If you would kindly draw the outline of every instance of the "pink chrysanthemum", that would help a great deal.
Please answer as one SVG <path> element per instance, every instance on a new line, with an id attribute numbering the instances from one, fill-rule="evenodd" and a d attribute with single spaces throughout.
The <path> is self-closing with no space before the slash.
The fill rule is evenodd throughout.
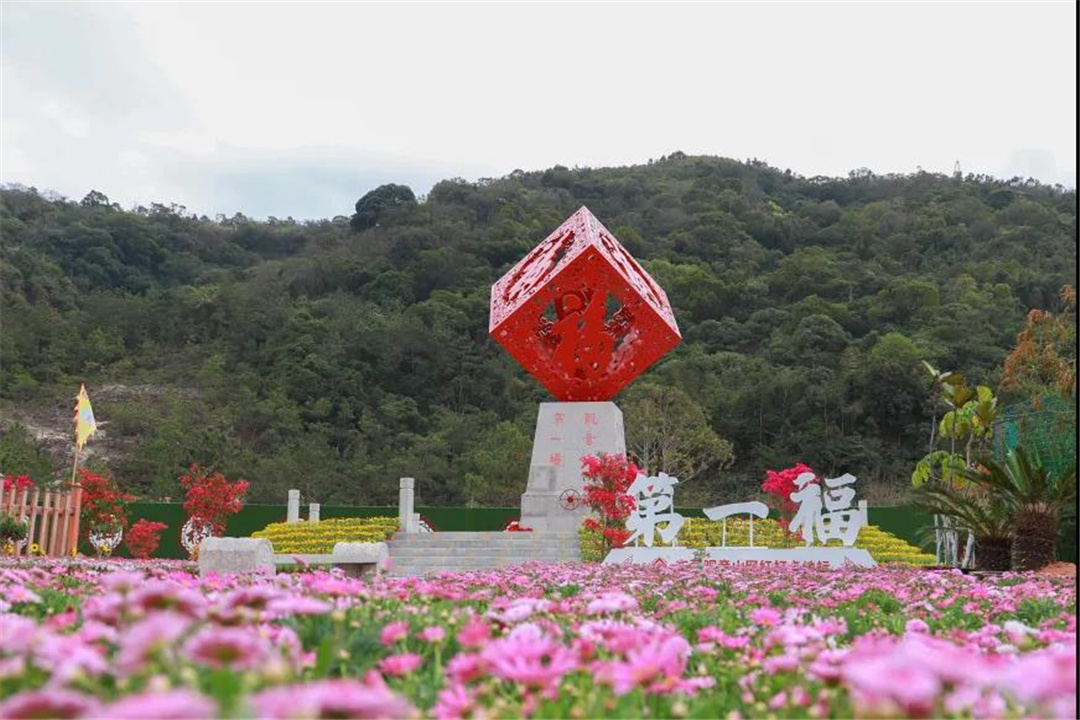
<path id="1" fill-rule="evenodd" d="M 398 676 L 406 675 L 416 669 L 421 664 L 422 660 L 419 655 L 412 653 L 403 653 L 386 657 L 379 662 L 379 669 L 387 675 Z"/>
<path id="2" fill-rule="evenodd" d="M 7 720 L 25 720 L 41 718 L 47 718 L 56 720 L 100 716 L 100 704 L 94 697 L 63 689 L 48 689 L 21 692 L 0 703 L 0 718 Z"/>
<path id="3" fill-rule="evenodd" d="M 195 692 L 181 689 L 163 692 L 147 692 L 129 696 L 111 705 L 104 711 L 103 716 L 113 720 L 197 720 L 216 716 L 218 712 L 217 704 L 212 700 Z"/>
<path id="4" fill-rule="evenodd" d="M 311 683 L 268 689 L 252 697 L 251 704 L 258 718 L 274 720 L 321 718 L 390 719 L 415 717 L 415 709 L 401 697 L 384 687 L 375 686 L 351 680 L 325 680 Z"/>
<path id="5" fill-rule="evenodd" d="M 245 670 L 257 668 L 269 654 L 269 647 L 266 641 L 251 630 L 244 628 L 220 627 L 207 627 L 195 634 L 184 646 L 184 654 L 192 661 L 208 667 L 235 670 Z"/>

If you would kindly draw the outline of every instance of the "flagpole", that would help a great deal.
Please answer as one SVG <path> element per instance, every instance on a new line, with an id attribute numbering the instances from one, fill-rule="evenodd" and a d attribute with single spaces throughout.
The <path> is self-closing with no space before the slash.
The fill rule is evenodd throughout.
<path id="1" fill-rule="evenodd" d="M 76 480 L 76 475 L 78 466 L 80 450 L 81 449 L 77 441 L 74 457 L 74 461 L 71 479 L 71 488 L 74 489 Z"/>

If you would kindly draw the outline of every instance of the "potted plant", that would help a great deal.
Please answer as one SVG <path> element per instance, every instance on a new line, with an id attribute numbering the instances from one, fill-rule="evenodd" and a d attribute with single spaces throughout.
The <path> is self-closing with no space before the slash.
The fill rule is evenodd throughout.
<path id="1" fill-rule="evenodd" d="M 13 554 L 16 547 L 21 543 L 25 541 L 28 533 L 28 527 L 27 523 L 7 514 L 0 514 L 0 546 L 6 553 L 10 549 L 10 554 Z"/>
<path id="2" fill-rule="evenodd" d="M 128 514 L 127 509 L 134 496 L 121 491 L 111 478 L 83 469 L 79 469 L 79 485 L 83 490 L 80 522 L 88 540 L 98 556 L 108 556 L 119 546 L 128 523 Z"/>
<path id="3" fill-rule="evenodd" d="M 1052 563 L 1056 557 L 1056 544 L 1061 520 L 1075 514 L 1077 497 L 1076 461 L 1056 475 L 1036 459 L 1031 458 L 1023 447 L 1018 447 L 1007 454 L 1004 463 L 988 458 L 981 462 L 982 469 L 964 469 L 963 474 L 966 479 L 980 484 L 1009 506 L 1014 516 L 1011 556 L 1013 570 L 1036 570 Z"/>
<path id="4" fill-rule="evenodd" d="M 202 540 L 210 536 L 219 536 L 225 531 L 227 518 L 243 509 L 244 499 L 250 483 L 246 480 L 229 481 L 221 472 L 211 472 L 193 464 L 187 473 L 180 478 L 180 484 L 187 491 L 183 508 L 189 517 L 181 529 L 181 543 L 193 560 L 197 557 L 198 547 Z"/>
<path id="5" fill-rule="evenodd" d="M 974 538 L 974 570 L 1007 571 L 1011 568 L 1011 554 L 1014 517 L 1012 507 L 997 494 L 989 492 L 979 484 L 969 489 L 961 489 L 945 485 L 927 485 L 915 490 L 914 499 L 916 506 L 934 515 L 952 519 L 958 528 L 972 534 Z M 935 538 L 940 528 L 927 528 L 931 540 Z"/>

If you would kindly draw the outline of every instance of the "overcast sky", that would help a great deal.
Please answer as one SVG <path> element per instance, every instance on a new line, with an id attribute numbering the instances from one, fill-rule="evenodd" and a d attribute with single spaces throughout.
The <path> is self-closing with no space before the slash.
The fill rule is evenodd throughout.
<path id="1" fill-rule="evenodd" d="M 951 171 L 957 159 L 965 172 L 1028 176 L 1076 187 L 1076 7 L 1072 2 L 844 4 L 269 4 L 38 4 L 4 1 L 2 7 L 2 179 L 78 197 L 95 188 L 124 205 L 178 202 L 197 212 L 307 218 L 349 214 L 357 197 L 383 182 L 403 182 L 422 194 L 439 178 L 499 176 L 519 169 L 635 164 L 675 151 L 759 159 L 804 175 L 841 175 L 861 166 L 878 172 Z"/>

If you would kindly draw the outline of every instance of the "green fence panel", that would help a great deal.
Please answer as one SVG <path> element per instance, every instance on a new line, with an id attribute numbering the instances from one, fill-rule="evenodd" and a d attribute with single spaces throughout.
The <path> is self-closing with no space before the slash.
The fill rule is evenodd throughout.
<path id="1" fill-rule="evenodd" d="M 476 508 L 420 506 L 415 509 L 438 531 L 500 531 L 512 520 L 520 516 L 520 508 Z M 164 523 L 168 526 L 161 534 L 161 541 L 155 556 L 163 558 L 187 558 L 180 542 L 180 532 L 186 516 L 180 503 L 151 503 L 141 502 L 130 505 L 129 515 L 131 524 L 142 518 Z M 920 533 L 921 528 L 932 524 L 931 515 L 907 505 L 869 508 L 869 522 L 917 546 L 924 546 Z M 282 522 L 286 519 L 287 505 L 249 504 L 228 520 L 226 532 L 229 536 L 246 537 L 274 522 Z M 353 507 L 349 506 L 321 506 L 321 518 L 397 516 L 397 508 L 392 506 Z M 1077 556 L 1076 522 L 1063 523 L 1058 550 L 1059 558 L 1075 563 Z M 687 517 L 704 517 L 701 508 L 678 508 L 678 512 Z M 129 557 L 126 546 L 122 545 L 115 555 Z M 91 554 L 84 541 L 82 551 Z M 302 516 L 307 512 L 302 506 Z"/>
<path id="2" fill-rule="evenodd" d="M 921 536 L 922 528 L 933 524 L 932 515 L 913 507 L 907 506 L 883 506 L 868 508 L 868 523 L 919 547 L 927 547 Z"/>

